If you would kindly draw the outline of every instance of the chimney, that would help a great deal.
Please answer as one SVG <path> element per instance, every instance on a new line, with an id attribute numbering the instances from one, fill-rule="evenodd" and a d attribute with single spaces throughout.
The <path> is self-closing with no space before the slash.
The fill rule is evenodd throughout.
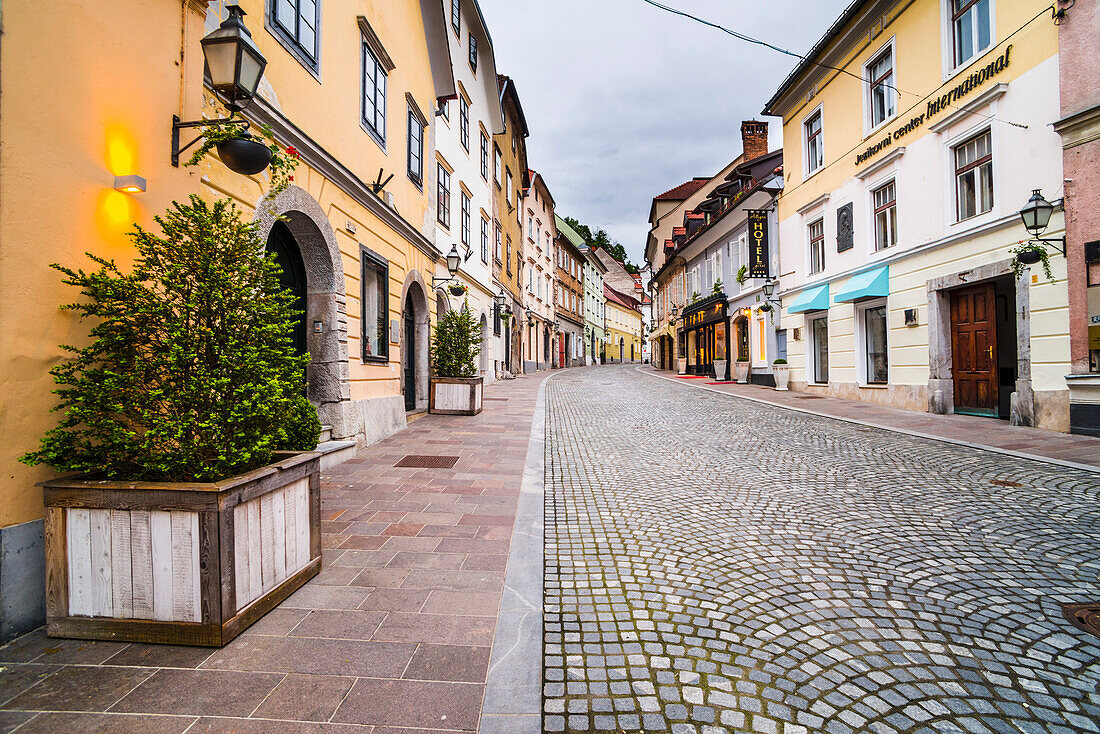
<path id="1" fill-rule="evenodd" d="M 749 161 L 768 154 L 768 122 L 751 120 L 742 122 L 741 130 L 744 160 Z"/>

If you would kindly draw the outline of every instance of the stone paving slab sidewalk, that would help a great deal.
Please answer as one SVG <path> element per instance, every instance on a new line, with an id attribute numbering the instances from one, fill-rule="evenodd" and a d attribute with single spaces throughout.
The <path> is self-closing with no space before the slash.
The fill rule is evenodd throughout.
<path id="1" fill-rule="evenodd" d="M 817 395 L 811 392 L 791 391 L 781 392 L 770 387 L 748 384 L 718 383 L 705 379 L 688 379 L 677 377 L 674 373 L 645 366 L 636 369 L 645 374 L 666 379 L 689 387 L 727 394 L 780 406 L 811 414 L 841 419 L 865 425 L 997 452 L 1023 458 L 1031 458 L 1086 470 L 1100 471 L 1100 439 L 1091 437 L 1009 425 L 1006 421 L 963 415 L 941 415 L 907 410 L 865 402 Z"/>
<path id="2" fill-rule="evenodd" d="M 369 734 L 476 731 L 479 725 L 537 396 L 545 373 L 488 387 L 484 412 L 476 417 L 424 416 L 406 430 L 360 452 L 355 459 L 326 471 L 322 481 L 323 571 L 231 644 L 219 649 L 49 639 L 41 628 L 0 648 L 0 732 L 85 732 Z M 453 469 L 412 469 L 393 466 L 407 454 L 460 456 Z"/>

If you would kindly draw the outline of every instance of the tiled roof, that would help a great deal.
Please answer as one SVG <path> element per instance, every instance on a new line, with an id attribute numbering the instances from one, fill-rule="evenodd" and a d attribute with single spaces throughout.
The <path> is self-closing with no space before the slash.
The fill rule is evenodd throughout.
<path id="1" fill-rule="evenodd" d="M 701 220 L 705 218 L 705 216 L 703 213 L 695 211 L 690 211 L 685 214 L 685 220 Z"/>
<path id="2" fill-rule="evenodd" d="M 555 221 L 558 231 L 562 234 L 575 246 L 583 249 L 586 245 L 585 240 L 570 226 L 559 216 L 555 213 Z"/>
<path id="3" fill-rule="evenodd" d="M 604 294 L 606 298 L 617 303 L 625 308 L 633 311 L 637 311 L 637 300 L 629 296 L 622 294 L 615 290 L 605 283 L 604 286 Z"/>
<path id="4" fill-rule="evenodd" d="M 685 227 L 673 227 L 673 236 L 682 235 L 686 235 L 687 232 Z"/>
<path id="5" fill-rule="evenodd" d="M 691 180 L 683 183 L 655 197 L 654 200 L 669 201 L 681 201 L 686 199 L 705 185 L 711 180 L 709 177 L 696 177 Z"/>

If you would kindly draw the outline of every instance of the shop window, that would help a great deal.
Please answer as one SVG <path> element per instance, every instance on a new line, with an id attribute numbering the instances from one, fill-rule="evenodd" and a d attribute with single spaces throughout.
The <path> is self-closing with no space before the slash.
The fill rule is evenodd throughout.
<path id="1" fill-rule="evenodd" d="M 869 86 L 870 126 L 875 128 L 894 116 L 896 108 L 896 91 L 894 79 L 894 65 L 893 46 L 890 45 L 866 66 L 866 76 Z"/>
<path id="2" fill-rule="evenodd" d="M 864 380 L 866 384 L 884 384 L 888 382 L 888 322 L 886 303 L 880 303 L 860 309 L 862 317 L 861 322 L 861 340 L 864 356 Z"/>
<path id="3" fill-rule="evenodd" d="M 809 225 L 808 231 L 809 241 L 809 274 L 812 275 L 824 271 L 825 263 L 824 220 L 819 219 Z"/>
<path id="4" fill-rule="evenodd" d="M 897 243 L 896 223 L 896 208 L 895 185 L 894 180 L 873 191 L 873 196 L 875 231 L 875 250 L 883 250 Z"/>
<path id="5" fill-rule="evenodd" d="M 361 123 L 380 144 L 385 145 L 386 127 L 385 121 L 387 77 L 384 69 L 364 36 L 361 42 L 362 86 Z"/>
<path id="6" fill-rule="evenodd" d="M 988 48 L 992 41 L 992 0 L 950 0 L 952 17 L 953 57 L 954 67 L 960 67 Z"/>
<path id="7" fill-rule="evenodd" d="M 820 108 L 803 123 L 806 155 L 806 169 L 807 175 L 814 172 L 823 165 L 822 113 Z"/>
<path id="8" fill-rule="evenodd" d="M 389 340 L 387 335 L 388 265 L 386 260 L 361 246 L 361 314 L 362 360 L 366 362 L 388 362 Z"/>
<path id="9" fill-rule="evenodd" d="M 811 360 L 810 370 L 813 383 L 827 384 L 829 380 L 828 345 L 828 319 L 827 314 L 810 320 L 809 329 L 810 334 Z"/>
<path id="10" fill-rule="evenodd" d="M 304 65 L 312 71 L 316 72 L 318 68 L 317 34 L 320 18 L 320 0 L 272 0 L 270 4 L 270 28 L 283 45 Z"/>
<path id="11" fill-rule="evenodd" d="M 989 211 L 993 208 L 993 174 L 990 131 L 987 130 L 954 148 L 957 207 L 957 220 L 961 221 Z"/>

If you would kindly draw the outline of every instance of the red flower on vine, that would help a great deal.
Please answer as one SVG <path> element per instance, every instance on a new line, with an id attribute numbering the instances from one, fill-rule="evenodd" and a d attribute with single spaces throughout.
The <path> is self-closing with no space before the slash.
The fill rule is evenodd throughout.
<path id="1" fill-rule="evenodd" d="M 300 158 L 300 155 L 296 148 L 291 146 L 286 149 L 286 153 L 291 156 L 297 159 Z"/>

